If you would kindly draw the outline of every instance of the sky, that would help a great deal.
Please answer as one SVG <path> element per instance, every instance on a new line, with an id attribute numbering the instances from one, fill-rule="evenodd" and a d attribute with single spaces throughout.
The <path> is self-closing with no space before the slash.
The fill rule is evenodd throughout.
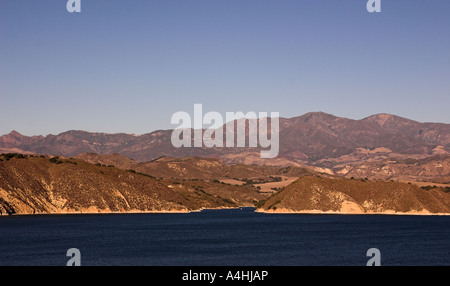
<path id="1" fill-rule="evenodd" d="M 193 114 L 194 104 L 203 104 L 203 112 L 279 112 L 281 117 L 290 118 L 309 112 L 320 111 L 347 118 L 360 119 L 379 113 L 389 113 L 422 122 L 450 122 L 450 1 L 436 0 L 381 0 L 381 13 L 368 13 L 365 0 L 112 0 L 81 0 L 81 13 L 68 13 L 65 0 L 0 0 L 0 135 L 15 130 L 27 136 L 56 134 L 69 130 L 83 130 L 94 132 L 144 134 L 160 129 L 172 129 L 171 118 L 177 110 Z"/>

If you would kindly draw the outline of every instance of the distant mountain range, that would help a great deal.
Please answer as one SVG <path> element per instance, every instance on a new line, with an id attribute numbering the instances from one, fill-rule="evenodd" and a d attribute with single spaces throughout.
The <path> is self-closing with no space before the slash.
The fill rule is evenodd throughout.
<path id="1" fill-rule="evenodd" d="M 291 118 L 280 118 L 280 151 L 278 157 L 274 159 L 261 159 L 259 155 L 260 149 L 247 147 L 237 148 L 174 148 L 170 141 L 172 130 L 160 130 L 141 135 L 137 135 L 122 133 L 115 134 L 97 133 L 82 131 L 68 131 L 57 135 L 37 136 L 25 136 L 15 131 L 0 137 L 0 153 L 11 152 L 46 154 L 70 157 L 85 153 L 110 154 L 116 153 L 140 162 L 150 161 L 163 156 L 178 157 L 197 156 L 218 158 L 228 164 L 242 163 L 251 164 L 294 165 L 307 165 L 331 168 L 368 160 L 380 160 L 390 158 L 405 158 L 422 159 L 430 156 L 450 154 L 450 124 L 438 123 L 422 123 L 390 114 L 378 114 L 359 120 L 344 118 L 321 112 L 314 112 Z"/>

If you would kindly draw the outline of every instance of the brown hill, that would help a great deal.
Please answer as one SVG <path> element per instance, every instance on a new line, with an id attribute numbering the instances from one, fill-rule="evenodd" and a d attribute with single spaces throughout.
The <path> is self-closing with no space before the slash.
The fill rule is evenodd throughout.
<path id="1" fill-rule="evenodd" d="M 450 184 L 450 156 L 444 156 L 438 155 L 422 159 L 414 159 L 410 158 L 406 159 L 388 159 L 370 162 L 366 162 L 335 168 L 335 174 L 350 178 L 355 178 L 357 179 L 366 178 L 370 180 L 382 180 L 384 181 L 391 180 L 407 182 L 431 182 L 445 184 Z"/>
<path id="2" fill-rule="evenodd" d="M 405 213 L 414 214 L 450 214 L 450 193 L 444 191 L 438 188 L 437 189 L 425 190 L 411 184 L 391 182 L 369 182 L 357 180 L 321 178 L 317 177 L 302 177 L 278 193 L 273 195 L 266 201 L 260 204 L 259 211 L 268 212 L 280 212 L 319 213 L 337 213 L 360 214 L 384 213 L 385 214 Z"/>
<path id="3" fill-rule="evenodd" d="M 5 154 L 0 156 L 0 214 L 68 213 L 131 212 L 146 212 L 187 211 L 198 210 L 206 207 L 215 208 L 222 207 L 251 206 L 256 201 L 263 197 L 252 188 L 225 185 L 217 182 L 183 182 L 171 180 L 159 180 L 147 175 L 98 164 L 94 165 L 77 159 L 48 158 L 44 156 L 31 156 L 16 154 Z"/>
<path id="4" fill-rule="evenodd" d="M 181 194 L 183 194 L 188 201 L 193 202 L 201 209 L 240 207 L 254 207 L 255 204 L 268 196 L 259 192 L 251 185 L 234 185 L 216 181 L 207 181 L 199 179 L 194 179 L 192 180 L 185 180 L 181 181 L 177 180 L 163 180 L 168 186 L 168 187 Z"/>
<path id="5" fill-rule="evenodd" d="M 157 178 L 162 179 L 169 179 L 183 181 L 189 180 L 194 181 L 216 182 L 225 183 L 228 185 L 243 185 L 251 187 L 265 193 L 272 193 L 274 188 L 284 187 L 291 182 L 301 176 L 320 174 L 309 168 L 291 166 L 283 167 L 239 164 L 231 165 L 224 164 L 221 160 L 213 158 L 190 157 L 182 158 L 163 157 L 147 162 L 139 163 L 129 159 L 121 155 L 101 155 L 89 153 L 90 154 L 81 154 L 75 158 L 81 159 L 93 164 L 107 165 L 114 164 L 120 168 L 130 170 Z"/>
<path id="6" fill-rule="evenodd" d="M 163 184 L 154 179 L 134 174 L 114 168 L 103 168 L 77 160 L 64 160 L 35 157 L 26 157 L 24 158 L 12 158 L 7 161 L 0 162 L 0 209 L 2 213 L 18 213 L 22 214 L 41 213 L 112 212 L 131 211 L 186 211 L 191 207 L 184 197 L 173 191 Z"/>
<path id="7" fill-rule="evenodd" d="M 131 169 L 138 164 L 138 162 L 119 154 L 102 154 L 102 155 L 94 153 L 83 153 L 74 157 L 77 159 L 85 161 L 92 164 L 99 164 L 109 166 L 113 166 L 122 169 L 126 170 Z"/>
<path id="8" fill-rule="evenodd" d="M 272 176 L 284 175 L 290 177 L 297 177 L 309 174 L 314 174 L 314 172 L 302 167 L 281 167 L 271 166 L 249 165 L 240 164 L 230 165 L 224 164 L 221 160 L 212 158 L 191 157 L 181 158 L 162 157 L 156 160 L 137 164 L 134 168 L 138 171 L 147 174 L 151 174 L 156 177 L 183 179 L 193 179 L 216 180 L 233 178 L 239 180 L 246 180 L 273 181 Z"/>

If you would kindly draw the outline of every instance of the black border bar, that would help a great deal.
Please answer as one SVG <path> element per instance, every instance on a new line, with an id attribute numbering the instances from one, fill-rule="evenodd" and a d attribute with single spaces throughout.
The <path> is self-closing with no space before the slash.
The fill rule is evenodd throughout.
<path id="1" fill-rule="evenodd" d="M 233 285 L 237 284 L 256 285 L 323 285 L 327 283 L 334 285 L 338 283 L 361 285 L 373 284 L 382 285 L 390 284 L 397 281 L 403 285 L 407 283 L 416 283 L 421 279 L 432 279 L 432 281 L 446 281 L 450 268 L 443 266 L 414 266 L 410 267 L 402 266 L 369 267 L 363 266 L 290 266 L 286 267 L 280 266 L 190 266 L 137 266 L 89 266 L 71 267 L 59 266 L 55 267 L 39 266 L 6 266 L 0 268 L 0 272 L 4 278 L 13 277 L 16 282 L 27 283 L 54 283 L 60 285 L 66 282 L 75 283 L 99 283 L 99 285 L 125 283 L 129 285 L 136 282 L 140 285 Z M 210 278 L 213 273 L 215 278 L 213 284 Z"/>

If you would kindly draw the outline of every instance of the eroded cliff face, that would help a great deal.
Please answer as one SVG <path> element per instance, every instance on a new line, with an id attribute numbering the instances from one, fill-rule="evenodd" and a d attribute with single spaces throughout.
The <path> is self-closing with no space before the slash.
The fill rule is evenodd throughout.
<path id="1" fill-rule="evenodd" d="M 282 191 L 274 195 L 262 204 L 258 210 L 262 212 L 289 213 L 330 213 L 353 214 L 450 214 L 450 194 L 439 189 L 424 190 L 414 185 L 404 183 L 388 182 L 367 182 L 358 180 L 336 179 L 313 177 L 303 177 L 288 186 Z"/>

